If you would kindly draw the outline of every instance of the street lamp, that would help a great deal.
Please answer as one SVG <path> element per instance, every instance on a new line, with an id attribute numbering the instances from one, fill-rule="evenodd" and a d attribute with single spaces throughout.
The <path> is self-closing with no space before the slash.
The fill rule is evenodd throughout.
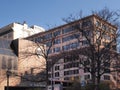
<path id="1" fill-rule="evenodd" d="M 42 51 L 40 47 L 39 46 L 36 50 L 36 53 L 39 58 L 43 55 Z"/>
<path id="2" fill-rule="evenodd" d="M 6 71 L 7 81 L 7 90 L 9 90 L 9 77 L 11 74 L 12 73 L 8 70 Z"/>

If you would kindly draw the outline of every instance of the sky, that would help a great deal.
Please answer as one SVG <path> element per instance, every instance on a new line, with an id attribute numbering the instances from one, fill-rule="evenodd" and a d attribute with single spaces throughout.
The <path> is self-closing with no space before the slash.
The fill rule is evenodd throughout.
<path id="1" fill-rule="evenodd" d="M 65 23 L 62 19 L 70 16 L 70 14 L 77 15 L 81 11 L 83 12 L 83 16 L 90 15 L 92 10 L 93 12 L 94 10 L 98 11 L 104 8 L 105 7 L 109 8 L 111 10 L 115 10 L 115 11 L 120 9 L 120 0 L 0 0 L 0 28 L 5 26 L 9 24 L 14 22 L 18 22 L 22 24 L 23 24 L 24 20 L 29 26 L 36 25 L 40 26 L 46 29 L 50 29 L 48 28 L 59 26 Z"/>

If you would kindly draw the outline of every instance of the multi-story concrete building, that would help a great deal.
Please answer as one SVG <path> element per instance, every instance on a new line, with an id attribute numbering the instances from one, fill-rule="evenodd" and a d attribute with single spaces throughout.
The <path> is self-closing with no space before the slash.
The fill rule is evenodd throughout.
<path id="1" fill-rule="evenodd" d="M 13 63 L 14 61 L 18 64 L 17 67 L 17 75 L 28 77 L 27 79 L 31 78 L 34 79 L 33 76 L 37 76 L 37 80 L 39 76 L 40 75 L 36 75 L 40 72 L 41 72 L 39 67 L 45 68 L 45 62 L 44 58 L 43 58 L 36 56 L 35 52 L 39 45 L 35 45 L 39 43 L 46 44 L 46 50 L 50 52 L 48 52 L 49 57 L 56 56 L 52 62 L 54 64 L 52 68 L 49 68 L 49 80 L 58 81 L 68 81 L 77 80 L 81 82 L 91 79 L 91 75 L 86 70 L 82 69 L 79 60 L 70 58 L 62 58 L 56 57 L 62 53 L 60 52 L 65 52 L 75 50 L 89 46 L 88 42 L 81 32 L 74 27 L 81 27 L 85 32 L 92 42 L 95 43 L 96 41 L 95 37 L 96 39 L 101 33 L 101 31 L 106 31 L 106 33 L 102 41 L 100 42 L 105 45 L 105 42 L 109 42 L 110 38 L 114 38 L 111 35 L 116 33 L 117 28 L 113 25 L 105 21 L 99 17 L 95 15 L 91 15 L 91 16 L 86 17 L 76 21 L 57 27 L 54 28 L 47 31 L 46 30 L 45 32 L 43 28 L 37 26 L 29 27 L 24 23 L 23 25 L 18 23 L 13 23 L 0 29 L 0 36 L 3 40 L 3 38 L 10 39 L 25 38 L 31 41 L 22 40 L 15 40 L 14 43 L 12 41 L 13 50 L 18 50 L 13 52 L 16 52 L 14 53 L 13 53 L 15 60 L 11 62 Z M 10 86 L 14 86 L 18 85 L 23 86 L 27 85 L 27 86 L 31 85 L 40 86 L 38 83 L 28 82 L 28 80 L 25 81 L 27 82 L 22 81 L 19 77 L 15 76 L 17 77 L 11 77 L 10 82 Z M 115 81 L 114 76 L 110 73 L 105 73 L 101 78 L 101 80 L 105 80 L 110 81 L 111 79 L 114 83 Z M 2 88 L 4 88 L 3 86 L 7 85 L 7 76 L 6 78 L 5 73 L 1 76 L 5 76 L 3 82 L 1 77 L 1 81 L 2 81 L 0 84 Z M 3 61 L 4 63 L 4 58 L 0 59 Z M 17 82 L 13 85 L 13 81 Z M 44 63 L 41 63 L 41 59 L 44 62 Z M 14 69 L 15 68 L 14 64 L 12 64 Z M 5 57 L 10 56 L 9 54 Z M 5 62 L 8 64 L 9 61 Z M 44 64 L 44 65 L 41 66 L 41 64 Z M 9 68 L 7 67 L 5 70 Z M 37 34 L 34 33 L 39 33 Z M 33 41 L 35 42 L 30 42 Z"/>
<path id="2" fill-rule="evenodd" d="M 47 31 L 36 34 L 29 37 L 27 39 L 31 40 L 35 42 L 38 42 L 46 44 L 48 50 L 50 46 L 51 47 L 49 51 L 49 56 L 54 56 L 59 54 L 62 52 L 74 50 L 85 47 L 89 45 L 87 40 L 86 39 L 82 34 L 84 34 L 80 32 L 80 31 L 73 27 L 77 27 L 78 26 L 82 28 L 93 43 L 97 42 L 96 41 L 96 38 L 99 37 L 100 34 L 104 34 L 100 32 L 103 31 L 105 31 L 105 34 L 103 40 L 101 41 L 102 45 L 106 43 L 107 42 L 109 42 L 110 38 L 114 38 L 113 35 L 115 35 L 117 30 L 116 26 L 112 25 L 111 23 L 107 22 L 96 15 L 92 15 L 87 17 L 86 17 L 76 21 L 68 23 L 69 24 L 62 25 L 58 27 L 56 27 Z M 72 59 L 66 60 L 68 59 L 58 59 L 60 60 L 55 60 L 54 65 L 52 69 L 54 69 L 49 72 L 50 77 L 50 81 L 51 80 L 57 81 L 55 80 L 63 81 L 78 80 L 81 82 L 84 81 L 91 79 L 91 75 L 82 69 L 80 67 L 79 60 L 73 61 L 70 60 Z M 115 80 L 111 74 L 109 73 L 105 73 L 101 78 L 101 80 L 111 80 L 114 82 Z M 116 42 L 115 43 L 116 45 Z"/>
<path id="3" fill-rule="evenodd" d="M 18 23 L 12 23 L 8 25 L 1 28 L 0 29 L 0 37 L 2 38 L 11 39 L 24 38 L 32 35 L 37 33 L 45 31 L 45 30 L 41 27 L 34 25 L 30 27 L 25 23 L 22 24 Z"/>

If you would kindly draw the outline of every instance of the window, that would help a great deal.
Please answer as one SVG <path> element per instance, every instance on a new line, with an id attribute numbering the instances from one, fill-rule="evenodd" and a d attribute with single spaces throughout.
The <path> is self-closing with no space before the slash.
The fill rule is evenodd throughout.
<path id="1" fill-rule="evenodd" d="M 64 45 L 66 46 L 62 46 L 62 50 L 65 51 L 70 49 L 70 45 Z"/>
<path id="2" fill-rule="evenodd" d="M 50 51 L 47 50 L 49 55 L 50 54 L 52 53 L 52 49 L 48 50 Z"/>
<path id="3" fill-rule="evenodd" d="M 104 69 L 105 74 L 106 73 L 110 73 L 110 69 Z"/>
<path id="4" fill-rule="evenodd" d="M 88 36 L 86 37 L 91 36 L 91 31 L 89 30 L 87 30 L 83 32 L 83 36 Z"/>
<path id="5" fill-rule="evenodd" d="M 99 38 L 101 34 L 102 33 L 98 30 L 96 30 L 95 34 L 97 38 Z"/>
<path id="6" fill-rule="evenodd" d="M 53 35 L 56 36 L 60 35 L 61 31 L 59 30 L 55 32 L 54 31 Z"/>
<path id="7" fill-rule="evenodd" d="M 59 72 L 55 72 L 55 77 L 59 77 Z"/>
<path id="8" fill-rule="evenodd" d="M 73 26 L 69 26 L 71 27 L 68 27 L 62 30 L 62 34 L 63 34 L 73 31 L 74 27 L 73 29 Z"/>
<path id="9" fill-rule="evenodd" d="M 11 38 L 12 40 L 13 36 L 13 33 L 11 32 L 9 33 L 8 34 L 8 38 L 10 39 Z"/>
<path id="10" fill-rule="evenodd" d="M 86 27 L 91 25 L 91 21 L 89 20 L 85 20 L 87 21 L 83 21 L 82 26 L 82 27 Z"/>
<path id="11" fill-rule="evenodd" d="M 53 42 L 49 41 L 47 43 L 46 41 L 46 46 L 49 47 L 53 44 L 51 43 Z"/>
<path id="12" fill-rule="evenodd" d="M 105 40 L 110 40 L 111 38 L 109 37 L 111 36 L 105 35 L 103 36 Z"/>
<path id="13" fill-rule="evenodd" d="M 101 26 L 101 23 L 98 21 L 96 21 L 96 26 Z"/>
<path id="14" fill-rule="evenodd" d="M 115 34 L 115 30 L 113 29 L 110 30 L 111 34 L 115 35 L 113 34 Z"/>
<path id="15" fill-rule="evenodd" d="M 2 59 L 2 63 L 1 61 L 2 65 L 2 69 L 8 69 L 13 70 L 17 70 L 17 59 L 15 58 L 7 57 L 7 58 L 3 56 Z"/>
<path id="16" fill-rule="evenodd" d="M 3 55 L 2 60 L 2 69 L 7 69 L 7 62 L 5 57 Z"/>
<path id="17" fill-rule="evenodd" d="M 87 40 L 85 40 L 83 41 L 82 42 L 83 47 L 85 45 L 89 45 L 89 42 Z"/>
<path id="18" fill-rule="evenodd" d="M 104 80 L 110 80 L 110 76 L 108 75 L 104 75 Z"/>
<path id="19" fill-rule="evenodd" d="M 90 75 L 85 75 L 85 80 L 89 80 L 90 79 Z"/>
<path id="20" fill-rule="evenodd" d="M 73 70 L 73 74 L 78 74 L 79 72 L 78 68 L 77 70 Z"/>
<path id="21" fill-rule="evenodd" d="M 70 78 L 69 77 L 65 77 L 64 80 L 69 80 Z"/>
<path id="22" fill-rule="evenodd" d="M 8 69 L 12 69 L 12 59 L 8 59 Z"/>
<path id="23" fill-rule="evenodd" d="M 13 70 L 17 70 L 17 66 L 19 65 L 17 65 L 18 61 L 17 63 L 17 58 L 13 58 L 12 63 L 13 61 Z"/>
<path id="24" fill-rule="evenodd" d="M 71 55 L 69 56 L 65 56 L 64 59 L 64 63 L 69 62 L 74 63 L 72 62 L 76 63 L 75 60 L 76 62 L 79 58 L 79 55 Z"/>
<path id="25" fill-rule="evenodd" d="M 62 39 L 63 44 L 64 42 L 69 41 L 75 39 L 76 39 L 75 35 L 71 35 L 63 38 Z"/>
<path id="26" fill-rule="evenodd" d="M 102 29 L 105 30 L 106 30 L 106 25 L 102 25 Z"/>
<path id="27" fill-rule="evenodd" d="M 51 74 L 48 74 L 48 77 L 51 78 Z"/>
<path id="28" fill-rule="evenodd" d="M 79 43 L 77 42 L 73 42 L 75 43 L 71 43 L 64 46 L 62 46 L 62 50 L 64 51 L 77 48 L 79 45 Z"/>
<path id="29" fill-rule="evenodd" d="M 59 39 L 55 39 L 54 42 L 54 44 L 60 44 L 61 42 L 61 40 Z"/>
<path id="30" fill-rule="evenodd" d="M 59 70 L 59 66 L 55 66 L 55 70 Z"/>
<path id="31" fill-rule="evenodd" d="M 46 39 L 51 39 L 52 37 L 52 33 L 48 33 L 50 34 L 47 34 L 43 37 Z"/>
<path id="32" fill-rule="evenodd" d="M 56 52 L 60 52 L 60 47 L 57 47 L 53 49 L 55 53 Z"/>
<path id="33" fill-rule="evenodd" d="M 41 42 L 43 39 L 39 37 L 36 37 L 35 40 L 35 42 Z"/>
<path id="34" fill-rule="evenodd" d="M 69 71 L 64 71 L 64 76 L 69 75 Z"/>
<path id="35" fill-rule="evenodd" d="M 79 70 L 78 69 L 74 70 L 64 71 L 64 76 L 69 75 L 79 74 Z"/>
<path id="36" fill-rule="evenodd" d="M 70 44 L 70 48 L 72 48 L 73 49 L 78 47 L 79 45 L 79 43 L 77 42 L 72 43 Z"/>
<path id="37" fill-rule="evenodd" d="M 88 73 L 90 70 L 90 68 L 84 68 L 84 73 Z"/>
<path id="38" fill-rule="evenodd" d="M 64 69 L 67 69 L 75 67 L 79 67 L 79 63 L 77 62 L 73 62 L 65 64 L 64 65 Z"/>

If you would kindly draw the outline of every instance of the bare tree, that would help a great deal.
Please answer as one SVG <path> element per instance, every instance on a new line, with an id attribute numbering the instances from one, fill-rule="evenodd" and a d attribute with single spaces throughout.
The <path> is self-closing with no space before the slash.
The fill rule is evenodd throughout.
<path id="1" fill-rule="evenodd" d="M 91 74 L 92 82 L 95 85 L 97 85 L 97 90 L 99 90 L 99 86 L 100 80 L 102 75 L 106 73 L 110 73 L 114 71 L 111 70 L 111 66 L 118 60 L 118 53 L 116 51 L 116 38 L 119 37 L 119 33 L 117 34 L 116 32 L 118 31 L 114 30 L 111 32 L 109 31 L 111 30 L 105 27 L 103 30 L 97 30 L 99 31 L 95 30 L 99 28 L 94 28 L 94 24 L 91 20 L 90 23 L 88 26 L 90 26 L 93 31 L 88 32 L 83 26 L 78 25 L 75 27 L 73 28 L 79 31 L 87 41 L 87 46 L 83 48 L 79 48 L 81 49 L 72 52 L 75 52 L 70 55 L 74 55 L 79 54 L 79 59 L 81 64 L 85 71 L 86 70 Z M 108 21 L 111 23 L 112 23 L 117 26 L 120 24 L 116 21 L 120 19 L 119 18 L 120 13 L 114 11 L 110 11 L 108 8 L 105 8 L 100 11 L 96 12 L 97 11 L 93 12 L 94 15 L 98 17 L 99 16 L 103 22 L 102 21 L 102 26 L 104 26 L 106 25 L 105 22 Z M 72 22 L 73 21 L 76 20 L 75 17 L 71 17 Z M 68 21 L 64 20 L 66 23 L 70 23 L 71 21 L 69 22 L 69 19 L 66 20 Z M 80 42 L 80 38 L 77 38 L 79 42 Z M 118 28 L 114 26 L 116 30 Z M 95 90 L 95 87 L 94 88 Z"/>
<path id="2" fill-rule="evenodd" d="M 115 11 L 108 9 L 110 8 L 105 7 L 104 8 L 98 11 L 92 11 L 92 14 L 95 14 L 99 16 L 103 19 L 113 24 L 113 25 L 120 26 L 120 20 L 119 22 L 120 18 L 120 10 L 115 10 Z"/>

